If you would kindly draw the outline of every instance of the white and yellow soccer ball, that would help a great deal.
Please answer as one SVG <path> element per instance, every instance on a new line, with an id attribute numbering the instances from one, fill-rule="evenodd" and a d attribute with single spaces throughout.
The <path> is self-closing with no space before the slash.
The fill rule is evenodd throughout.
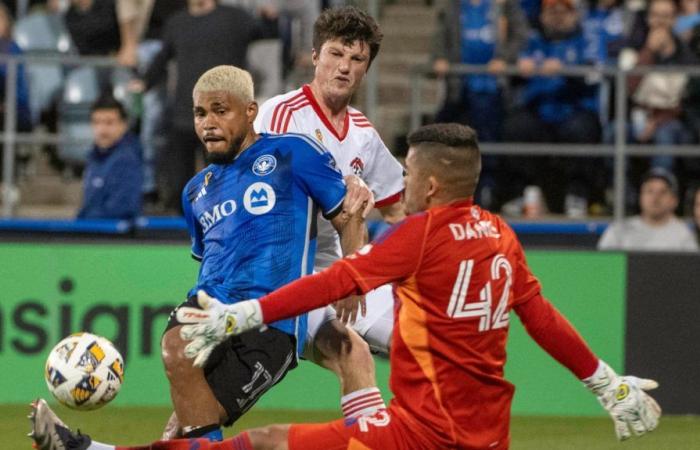
<path id="1" fill-rule="evenodd" d="M 84 332 L 70 335 L 59 342 L 50 352 L 45 367 L 45 379 L 49 390 L 60 403 L 71 408 L 81 410 L 91 410 L 99 408 L 111 401 L 118 394 L 124 379 L 124 365 L 122 356 L 116 348 L 108 339 L 89 333 Z"/>

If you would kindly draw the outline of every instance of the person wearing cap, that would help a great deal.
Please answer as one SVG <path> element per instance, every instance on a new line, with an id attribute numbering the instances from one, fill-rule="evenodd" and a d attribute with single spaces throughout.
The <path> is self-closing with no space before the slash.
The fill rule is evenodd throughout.
<path id="1" fill-rule="evenodd" d="M 604 250 L 676 251 L 686 251 L 690 252 L 699 250 L 698 243 L 690 229 L 684 222 L 675 215 L 675 210 L 678 205 L 678 183 L 675 176 L 670 172 L 662 168 L 657 167 L 647 172 L 643 178 L 640 189 L 640 214 L 612 224 L 606 229 L 598 243 L 598 248 Z"/>

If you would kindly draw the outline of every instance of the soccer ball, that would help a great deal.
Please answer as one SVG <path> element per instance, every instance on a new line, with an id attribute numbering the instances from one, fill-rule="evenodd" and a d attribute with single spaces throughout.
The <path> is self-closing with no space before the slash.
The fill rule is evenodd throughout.
<path id="1" fill-rule="evenodd" d="M 60 403 L 71 408 L 81 410 L 90 410 L 100 408 L 113 399 L 120 390 L 124 376 L 124 366 L 122 356 L 110 341 L 105 338 L 89 333 L 74 333 L 59 342 L 51 351 L 48 357 L 45 368 L 45 379 L 49 390 Z"/>

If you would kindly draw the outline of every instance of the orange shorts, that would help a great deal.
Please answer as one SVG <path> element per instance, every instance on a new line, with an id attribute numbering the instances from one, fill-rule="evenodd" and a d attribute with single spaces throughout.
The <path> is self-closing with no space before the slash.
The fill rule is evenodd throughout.
<path id="1" fill-rule="evenodd" d="M 405 412 L 399 408 L 392 405 L 388 409 L 380 411 L 371 416 L 354 419 L 342 419 L 331 422 L 319 424 L 294 424 L 289 428 L 288 442 L 289 450 L 391 450 L 440 449 L 439 444 L 429 439 L 419 431 L 419 427 L 413 420 L 409 419 Z"/>

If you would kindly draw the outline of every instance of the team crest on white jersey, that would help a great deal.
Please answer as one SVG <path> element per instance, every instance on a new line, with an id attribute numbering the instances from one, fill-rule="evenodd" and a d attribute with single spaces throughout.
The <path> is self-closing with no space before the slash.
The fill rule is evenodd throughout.
<path id="1" fill-rule="evenodd" d="M 253 165 L 252 170 L 255 174 L 259 176 L 263 176 L 267 175 L 271 173 L 275 170 L 277 163 L 276 158 L 271 155 L 267 154 L 259 157 L 254 161 Z"/>
<path id="2" fill-rule="evenodd" d="M 320 130 L 320 129 L 317 128 L 315 131 L 315 135 L 318 141 L 322 143 L 323 141 L 323 136 Z"/>
<path id="3" fill-rule="evenodd" d="M 260 182 L 256 182 L 248 187 L 245 192 L 243 201 L 245 209 L 250 213 L 254 215 L 259 215 L 264 214 L 272 210 L 276 202 L 276 195 L 272 187 L 266 183 Z"/>
<path id="4" fill-rule="evenodd" d="M 350 165 L 354 174 L 354 175 L 359 176 L 358 177 L 362 175 L 364 167 L 364 163 L 363 162 L 359 157 L 355 157 L 351 162 Z"/>

